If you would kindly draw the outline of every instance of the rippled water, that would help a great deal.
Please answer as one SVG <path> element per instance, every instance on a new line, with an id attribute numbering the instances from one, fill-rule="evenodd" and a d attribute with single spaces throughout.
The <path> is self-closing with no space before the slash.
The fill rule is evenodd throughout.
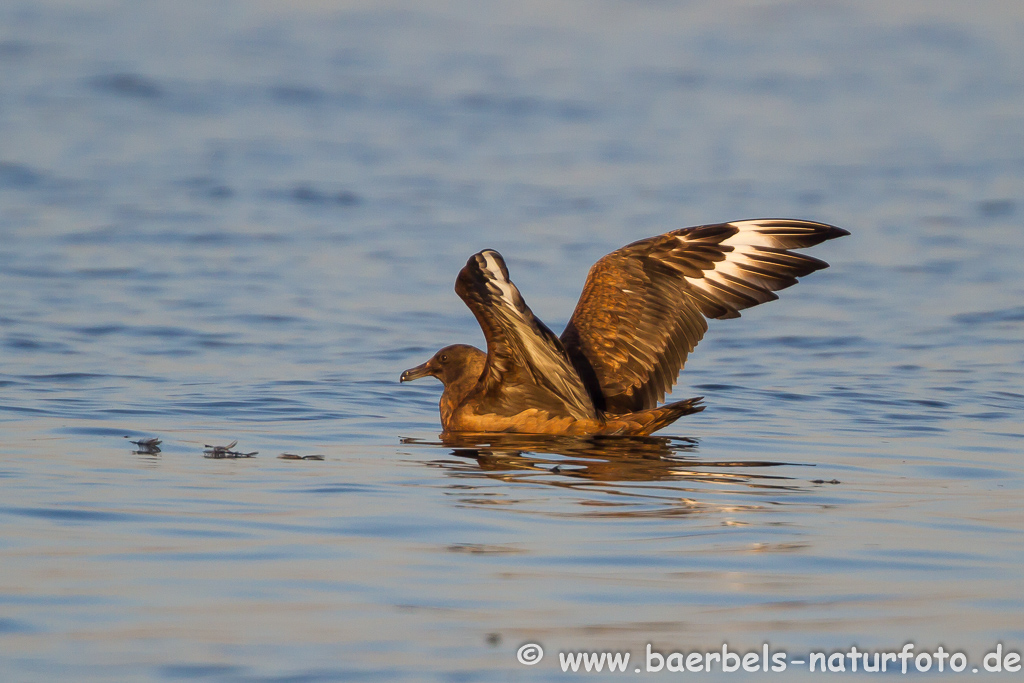
<path id="1" fill-rule="evenodd" d="M 1024 13 L 1016 3 L 859 3 L 461 3 L 85 3 L 48 0 L 0 4 L 0 679 L 6 680 L 514 680 L 559 678 L 558 650 L 663 650 L 816 650 L 946 648 L 966 651 L 974 667 L 997 643 L 1021 651 L 1024 403 Z M 686 225 L 757 216 L 790 216 L 834 222 L 853 234 L 812 250 L 833 265 L 739 320 L 714 322 L 673 395 L 705 395 L 709 407 L 649 440 L 438 442 L 437 383 L 397 384 L 398 374 L 449 342 L 483 343 L 476 322 L 451 290 L 457 269 L 479 248 L 499 248 L 531 307 L 556 330 L 567 320 L 591 262 L 626 242 Z M 549 655 L 530 670 L 515 662 L 517 648 L 540 642 Z M 232 442 L 251 459 L 211 459 L 203 449 Z M 139 453 L 130 440 L 162 438 L 160 454 Z"/>

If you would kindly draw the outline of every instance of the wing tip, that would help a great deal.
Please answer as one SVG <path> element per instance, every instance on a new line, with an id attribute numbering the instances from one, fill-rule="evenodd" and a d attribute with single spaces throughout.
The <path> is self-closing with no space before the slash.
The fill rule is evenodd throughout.
<path id="1" fill-rule="evenodd" d="M 499 280 L 508 281 L 509 277 L 509 272 L 503 257 L 497 250 L 491 249 L 484 249 L 470 257 L 466 266 L 474 265 L 479 269 L 491 277 Z"/>
<path id="2" fill-rule="evenodd" d="M 845 229 L 841 228 L 837 226 L 829 226 L 832 234 L 826 239 L 830 239 L 847 236 L 851 235 L 851 232 Z"/>
<path id="3" fill-rule="evenodd" d="M 826 241 L 850 235 L 848 230 L 831 224 L 800 219 L 774 218 L 735 220 L 727 224 L 735 227 L 738 231 L 736 235 L 725 240 L 723 244 L 739 246 L 771 247 L 785 249 L 797 249 L 813 247 Z"/>

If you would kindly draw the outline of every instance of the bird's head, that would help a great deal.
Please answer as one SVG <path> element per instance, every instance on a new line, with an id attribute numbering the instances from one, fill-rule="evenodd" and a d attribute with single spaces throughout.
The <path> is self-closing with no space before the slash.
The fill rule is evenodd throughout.
<path id="1" fill-rule="evenodd" d="M 458 344 L 445 347 L 441 349 L 425 363 L 405 371 L 401 374 L 400 381 L 404 382 L 411 381 L 428 376 L 436 377 L 446 386 L 465 378 L 478 379 L 483 372 L 486 360 L 486 354 L 481 350 L 469 345 Z"/>

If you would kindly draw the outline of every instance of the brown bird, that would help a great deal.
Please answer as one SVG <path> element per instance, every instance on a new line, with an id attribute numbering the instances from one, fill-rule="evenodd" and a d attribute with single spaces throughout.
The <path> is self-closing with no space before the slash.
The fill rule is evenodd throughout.
<path id="1" fill-rule="evenodd" d="M 671 389 L 687 357 L 707 331 L 707 318 L 739 318 L 739 311 L 777 298 L 773 292 L 794 285 L 798 278 L 829 266 L 821 260 L 791 251 L 850 234 L 846 230 L 826 224 L 790 219 L 758 219 L 686 228 L 634 242 L 602 258 L 591 268 L 575 311 L 560 338 L 534 315 L 511 280 L 504 259 L 495 250 L 484 250 L 470 258 L 456 279 L 455 290 L 476 316 L 486 338 L 487 352 L 462 344 L 444 347 L 425 363 L 402 373 L 401 382 L 434 375 L 445 385 L 439 404 L 444 433 L 515 433 L 585 435 L 647 435 L 703 408 L 702 397 L 656 406 Z"/>

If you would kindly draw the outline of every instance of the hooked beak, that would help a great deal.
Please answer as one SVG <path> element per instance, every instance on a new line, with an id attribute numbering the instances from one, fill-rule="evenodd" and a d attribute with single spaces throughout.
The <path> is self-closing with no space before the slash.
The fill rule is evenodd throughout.
<path id="1" fill-rule="evenodd" d="M 404 371 L 400 377 L 400 382 L 406 382 L 411 381 L 432 375 L 433 373 L 428 361 L 427 362 L 415 367 Z"/>

